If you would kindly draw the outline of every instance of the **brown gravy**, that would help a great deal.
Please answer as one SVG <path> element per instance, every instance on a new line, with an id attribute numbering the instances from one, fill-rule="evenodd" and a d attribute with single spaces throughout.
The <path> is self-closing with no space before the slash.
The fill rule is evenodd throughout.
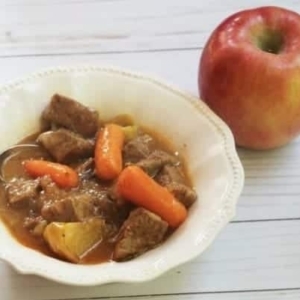
<path id="1" fill-rule="evenodd" d="M 8 206 L 3 183 L 0 183 L 0 217 L 13 236 L 23 245 L 55 258 L 62 259 L 56 256 L 49 248 L 44 239 L 32 235 L 23 225 L 24 218 L 27 216 L 27 210 L 15 209 Z M 3 166 L 3 172 L 6 178 L 21 177 L 27 177 L 27 176 L 22 167 L 22 161 L 29 158 L 48 158 L 47 153 L 41 148 L 39 147 L 10 157 Z M 82 259 L 80 263 L 85 264 L 95 264 L 111 260 L 114 247 L 114 243 L 110 243 L 101 243 L 94 248 Z M 159 133 L 148 128 L 142 127 L 143 131 L 155 138 L 160 148 L 170 153 L 175 153 L 175 150 L 171 142 Z M 35 142 L 38 132 L 23 139 L 20 143 L 29 143 L 36 144 Z M 186 164 L 183 158 L 181 156 L 181 161 L 183 165 L 184 174 L 188 185 L 192 187 L 187 171 Z M 117 123 L 125 123 L 121 117 Z"/>

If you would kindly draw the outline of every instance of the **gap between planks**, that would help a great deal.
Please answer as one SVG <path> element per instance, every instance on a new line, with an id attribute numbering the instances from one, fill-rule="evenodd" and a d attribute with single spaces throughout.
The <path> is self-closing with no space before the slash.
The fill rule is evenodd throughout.
<path id="1" fill-rule="evenodd" d="M 278 294 L 284 292 L 299 292 L 298 295 L 300 296 L 300 287 L 294 287 L 296 288 L 276 289 L 272 289 L 250 290 L 224 291 L 209 292 L 183 293 L 158 294 L 151 294 L 127 296 L 107 297 L 92 297 L 74 298 L 70 299 L 66 298 L 54 299 L 48 299 L 51 300 L 101 300 L 108 299 L 112 300 L 123 299 L 148 299 L 148 298 L 160 300 L 160 299 L 170 297 L 176 297 L 180 299 L 182 298 L 186 299 L 190 299 L 191 296 L 193 300 L 197 296 L 247 296 L 247 294 L 252 296 L 256 294 L 263 294 L 276 293 Z"/>
<path id="2" fill-rule="evenodd" d="M 174 48 L 165 48 L 133 50 L 119 50 L 97 51 L 69 52 L 58 52 L 50 53 L 52 52 L 46 53 L 38 53 L 10 54 L 0 54 L 0 59 L 3 58 L 25 58 L 44 57 L 48 57 L 71 56 L 78 56 L 93 55 L 124 54 L 147 53 L 171 52 L 175 52 L 178 51 L 182 52 L 191 51 L 199 51 L 203 50 L 203 49 L 202 45 L 198 47 Z"/>

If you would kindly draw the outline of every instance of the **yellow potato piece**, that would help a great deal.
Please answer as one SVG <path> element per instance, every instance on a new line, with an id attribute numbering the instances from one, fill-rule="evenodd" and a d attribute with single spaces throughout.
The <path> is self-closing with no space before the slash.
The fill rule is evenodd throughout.
<path id="1" fill-rule="evenodd" d="M 47 242 L 52 250 L 55 253 L 71 262 L 78 263 L 82 257 L 105 237 L 107 233 L 106 226 L 104 220 L 96 218 L 88 220 L 84 222 L 72 222 L 68 223 L 56 222 L 50 223 L 46 228 L 44 232 L 44 237 Z"/>
<path id="2" fill-rule="evenodd" d="M 135 138 L 136 136 L 137 138 L 138 132 L 138 127 L 134 125 L 132 126 L 128 126 L 122 127 L 122 129 L 124 133 L 125 137 L 125 141 L 127 142 Z"/>

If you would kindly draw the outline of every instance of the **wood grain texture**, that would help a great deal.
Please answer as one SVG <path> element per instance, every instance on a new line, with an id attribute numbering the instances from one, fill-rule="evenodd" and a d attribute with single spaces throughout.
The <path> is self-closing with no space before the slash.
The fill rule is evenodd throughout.
<path id="1" fill-rule="evenodd" d="M 218 292 L 284 289 L 300 288 L 299 282 L 300 274 L 300 261 L 299 257 L 300 247 L 300 221 L 267 222 L 230 224 L 219 237 L 210 249 L 197 259 L 171 271 L 159 278 L 150 282 L 139 284 L 113 284 L 90 288 L 78 288 L 61 285 L 33 276 L 23 276 L 16 273 L 6 265 L 0 263 L 0 290 L 5 293 L 8 299 L 19 299 L 22 294 L 22 300 L 74 299 L 100 297 L 112 297 L 121 296 L 175 294 L 190 293 L 209 293 Z"/>
<path id="2" fill-rule="evenodd" d="M 11 1 L 6 0 L 0 2 L 0 56 L 40 54 L 51 53 L 75 53 L 148 51 L 168 49 L 184 49 L 191 48 L 198 49 L 202 47 L 213 29 L 227 16 L 239 10 L 262 5 L 279 5 L 300 11 L 300 5 L 298 1 L 294 0 L 287 1 L 283 4 L 281 0 L 252 0 L 250 6 L 248 1 L 227 0 L 221 1 L 170 0 L 162 1 L 157 0 L 147 1 L 134 0 L 104 1 L 81 1 L 77 0 L 59 1 L 15 0 Z"/>
<path id="3" fill-rule="evenodd" d="M 211 294 L 203 293 L 199 294 L 177 295 L 172 296 L 168 295 L 154 296 L 149 299 L 154 300 L 168 300 L 172 299 L 183 300 L 292 300 L 299 299 L 300 295 L 300 291 L 292 291 L 286 290 L 284 291 L 260 292 L 245 292 L 229 293 Z M 128 297 L 122 297 L 121 300 L 130 300 L 133 298 Z M 146 298 L 143 295 L 142 297 L 137 297 L 133 299 L 139 300 Z M 118 300 L 121 298 L 110 298 L 110 300 Z M 93 300 L 100 299 L 102 298 L 94 298 Z"/>
<path id="4" fill-rule="evenodd" d="M 87 63 L 95 65 L 113 65 L 134 70 L 158 77 L 194 95 L 198 96 L 197 79 L 198 63 L 202 48 L 213 29 L 227 16 L 241 9 L 265 5 L 279 5 L 300 12 L 300 2 L 296 0 L 254 0 L 250 2 L 245 0 L 184 0 L 147 1 L 135 0 L 0 0 L 0 84 L 46 67 Z M 300 298 L 300 199 L 300 137 L 287 146 L 277 150 L 260 152 L 238 149 L 246 174 L 245 187 L 239 202 L 235 221 L 227 227 L 212 246 L 199 258 L 169 272 L 156 280 L 140 284 L 114 284 L 97 287 L 80 288 L 61 285 L 35 276 L 18 274 L 4 262 L 0 262 L 0 300 L 11 300 L 108 299 L 140 299 L 169 300 L 173 299 L 186 300 L 296 300 Z"/>

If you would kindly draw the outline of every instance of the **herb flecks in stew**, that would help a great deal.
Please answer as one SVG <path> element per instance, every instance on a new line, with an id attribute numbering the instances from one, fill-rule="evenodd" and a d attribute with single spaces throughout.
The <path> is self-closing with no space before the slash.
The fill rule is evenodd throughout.
<path id="1" fill-rule="evenodd" d="M 183 160 L 164 138 L 160 134 L 136 125 L 128 116 L 117 116 L 108 122 L 101 121 L 97 111 L 87 107 L 72 99 L 56 94 L 42 113 L 42 131 L 25 138 L 22 142 L 30 143 L 38 146 L 17 153 L 7 159 L 2 171 L 8 180 L 0 185 L 0 216 L 12 234 L 20 243 L 53 257 L 74 263 L 86 264 L 103 262 L 109 260 L 122 261 L 131 259 L 161 244 L 188 216 L 188 208 L 196 201 L 197 195 L 191 187 Z"/>

